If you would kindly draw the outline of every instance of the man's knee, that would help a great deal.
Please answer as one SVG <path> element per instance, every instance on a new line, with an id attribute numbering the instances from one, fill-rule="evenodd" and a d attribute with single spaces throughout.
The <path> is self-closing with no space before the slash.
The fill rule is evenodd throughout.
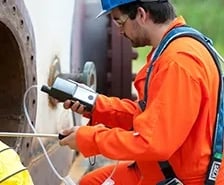
<path id="1" fill-rule="evenodd" d="M 92 178 L 92 176 L 88 174 L 84 176 L 80 179 L 79 184 L 80 185 L 91 185 L 89 184 L 93 185 L 97 185 L 95 181 L 94 183 L 94 178 Z"/>

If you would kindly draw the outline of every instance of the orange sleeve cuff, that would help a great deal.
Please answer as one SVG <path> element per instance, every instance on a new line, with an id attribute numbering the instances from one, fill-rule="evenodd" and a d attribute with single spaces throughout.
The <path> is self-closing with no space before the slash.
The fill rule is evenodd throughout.
<path id="1" fill-rule="evenodd" d="M 77 133 L 76 138 L 77 147 L 80 152 L 86 157 L 88 157 L 99 154 L 100 153 L 94 140 L 96 131 L 96 127 L 90 126 L 82 126 L 78 129 Z"/>

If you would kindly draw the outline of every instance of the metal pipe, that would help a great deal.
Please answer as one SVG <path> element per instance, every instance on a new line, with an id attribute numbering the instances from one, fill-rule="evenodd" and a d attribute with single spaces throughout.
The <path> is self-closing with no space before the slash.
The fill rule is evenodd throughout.
<path id="1" fill-rule="evenodd" d="M 60 136 L 57 134 L 52 134 L 36 133 L 23 133 L 7 132 L 0 132 L 0 137 L 53 137 L 57 138 Z"/>

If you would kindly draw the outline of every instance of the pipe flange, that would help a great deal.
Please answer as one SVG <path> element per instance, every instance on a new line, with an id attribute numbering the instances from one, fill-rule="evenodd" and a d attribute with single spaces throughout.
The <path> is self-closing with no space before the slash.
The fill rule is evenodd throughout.
<path id="1" fill-rule="evenodd" d="M 55 79 L 60 73 L 61 75 L 61 71 L 60 60 L 56 55 L 55 58 L 53 60 L 51 65 L 50 66 L 49 73 L 48 82 L 48 86 L 52 87 L 50 86 L 52 86 Z M 49 101 L 49 106 L 53 108 L 56 108 L 58 102 L 57 101 L 57 100 L 49 96 L 48 95 Z"/>
<path id="2" fill-rule="evenodd" d="M 97 85 L 96 70 L 96 68 L 94 62 L 90 61 L 87 61 L 84 66 L 82 76 L 82 82 L 91 88 L 96 91 Z"/>

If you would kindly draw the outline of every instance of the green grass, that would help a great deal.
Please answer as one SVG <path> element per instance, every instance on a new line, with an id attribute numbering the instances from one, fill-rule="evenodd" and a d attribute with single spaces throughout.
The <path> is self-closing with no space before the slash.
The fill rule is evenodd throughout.
<path id="1" fill-rule="evenodd" d="M 180 15 L 184 16 L 185 20 L 186 20 L 187 24 L 197 29 L 212 39 L 217 50 L 217 52 L 218 50 L 223 57 L 224 55 L 224 26 L 223 22 L 224 18 L 224 13 L 223 9 L 224 5 L 224 1 L 222 0 L 204 0 L 200 1 L 192 0 L 172 0 L 176 8 L 176 11 L 178 15 Z M 145 47 L 143 48 L 139 48 L 137 49 L 138 53 L 138 59 L 133 61 L 133 72 L 134 72 L 138 71 L 141 66 L 146 62 L 145 57 L 147 56 L 149 49 L 149 47 Z"/>
<path id="2" fill-rule="evenodd" d="M 150 47 L 144 47 L 140 48 L 137 48 L 138 56 L 138 58 L 137 59 L 132 61 L 132 70 L 135 74 L 142 66 L 146 61 L 147 54 L 149 53 L 150 49 Z"/>

